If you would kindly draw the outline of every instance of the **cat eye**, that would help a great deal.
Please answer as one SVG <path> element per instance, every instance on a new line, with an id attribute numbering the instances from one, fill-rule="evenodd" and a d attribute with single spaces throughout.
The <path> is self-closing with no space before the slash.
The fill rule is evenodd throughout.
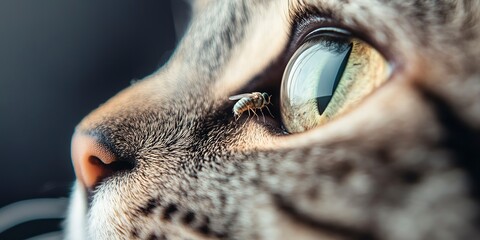
<path id="1" fill-rule="evenodd" d="M 302 132 L 322 125 L 340 116 L 354 107 L 364 98 L 388 79 L 390 72 L 389 65 L 385 58 L 373 47 L 343 31 L 327 28 L 318 30 L 307 36 L 303 42 L 290 59 L 283 74 L 280 97 L 280 110 L 284 126 L 288 132 L 293 133 Z"/>

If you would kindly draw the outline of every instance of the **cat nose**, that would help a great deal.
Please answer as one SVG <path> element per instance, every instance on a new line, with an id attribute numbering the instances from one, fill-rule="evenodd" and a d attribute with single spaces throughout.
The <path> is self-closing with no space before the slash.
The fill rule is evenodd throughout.
<path id="1" fill-rule="evenodd" d="M 100 182 L 106 178 L 113 175 L 119 168 L 115 168 L 115 164 L 118 160 L 115 154 L 103 144 L 99 142 L 97 138 L 80 132 L 75 132 L 72 138 L 71 149 L 71 155 L 77 179 L 87 188 L 92 189 Z"/>

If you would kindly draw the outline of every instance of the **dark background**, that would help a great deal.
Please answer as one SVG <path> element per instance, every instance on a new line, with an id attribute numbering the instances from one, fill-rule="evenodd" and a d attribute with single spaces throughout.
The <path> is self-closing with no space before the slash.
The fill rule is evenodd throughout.
<path id="1" fill-rule="evenodd" d="M 168 60 L 185 26 L 188 13 L 187 3 L 177 0 L 104 0 L 100 1 L 90 0 L 81 1 L 61 0 L 0 0 L 0 192 L 0 223 L 11 216 L 2 215 L 1 208 L 18 201 L 27 199 L 67 197 L 74 179 L 74 174 L 70 159 L 70 139 L 76 124 L 88 113 L 120 90 L 129 86 L 131 81 L 140 79 L 152 73 Z M 0 239 L 20 239 L 35 236 L 43 232 L 53 231 L 61 220 L 54 221 L 33 221 L 22 223 L 3 232 L 0 225 Z"/>

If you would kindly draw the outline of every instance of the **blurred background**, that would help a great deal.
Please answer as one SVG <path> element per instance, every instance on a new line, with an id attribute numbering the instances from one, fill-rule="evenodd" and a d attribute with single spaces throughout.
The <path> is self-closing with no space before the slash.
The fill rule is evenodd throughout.
<path id="1" fill-rule="evenodd" d="M 0 194 L 0 239 L 61 239 L 60 225 L 63 218 L 69 192 L 75 178 L 70 159 L 70 139 L 75 126 L 85 115 L 122 89 L 129 86 L 132 80 L 139 80 L 152 73 L 168 60 L 188 22 L 190 11 L 186 1 L 176 0 L 108 0 L 100 1 L 42 0 L 0 0 Z"/>

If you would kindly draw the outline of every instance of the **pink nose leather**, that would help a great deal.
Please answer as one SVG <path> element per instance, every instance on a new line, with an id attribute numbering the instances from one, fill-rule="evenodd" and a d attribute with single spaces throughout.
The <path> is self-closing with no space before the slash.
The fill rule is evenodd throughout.
<path id="1" fill-rule="evenodd" d="M 71 149 L 71 155 L 77 179 L 86 187 L 90 189 L 94 188 L 97 184 L 105 178 L 110 176 L 115 172 L 109 165 L 117 160 L 115 155 L 93 137 L 78 132 L 73 135 Z"/>

